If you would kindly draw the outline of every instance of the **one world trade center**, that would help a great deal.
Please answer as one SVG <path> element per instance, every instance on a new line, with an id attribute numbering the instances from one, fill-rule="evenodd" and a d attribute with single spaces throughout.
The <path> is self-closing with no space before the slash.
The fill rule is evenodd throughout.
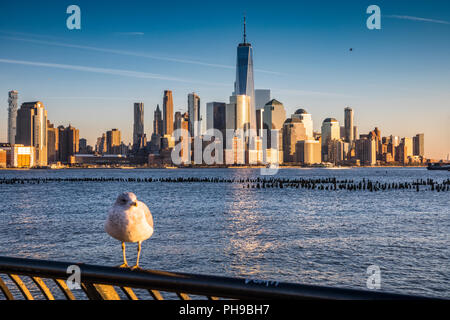
<path id="1" fill-rule="evenodd" d="M 253 64 L 253 49 L 250 43 L 246 42 L 246 21 L 244 16 L 244 34 L 243 43 L 240 43 L 237 48 L 237 63 L 236 68 L 235 95 L 246 95 L 250 97 L 250 129 L 256 130 L 256 122 L 255 99 L 254 81 Z"/>

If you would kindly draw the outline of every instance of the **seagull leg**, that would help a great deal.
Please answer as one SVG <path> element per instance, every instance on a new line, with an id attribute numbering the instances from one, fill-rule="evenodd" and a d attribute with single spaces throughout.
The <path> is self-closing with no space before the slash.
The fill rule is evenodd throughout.
<path id="1" fill-rule="evenodd" d="M 124 263 L 121 265 L 117 267 L 121 268 L 127 268 L 129 267 L 126 259 L 126 255 L 125 244 L 126 243 L 122 242 L 122 246 L 123 258 Z"/>
<path id="2" fill-rule="evenodd" d="M 138 242 L 138 249 L 137 258 L 136 265 L 131 268 L 133 270 L 138 269 L 142 269 L 139 266 L 139 260 L 141 249 L 141 243 L 143 242 L 139 241 Z"/>

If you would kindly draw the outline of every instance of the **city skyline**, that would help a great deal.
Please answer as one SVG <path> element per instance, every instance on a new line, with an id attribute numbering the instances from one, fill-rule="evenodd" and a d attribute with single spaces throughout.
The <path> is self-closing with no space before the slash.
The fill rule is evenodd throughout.
<path id="1" fill-rule="evenodd" d="M 426 157 L 444 160 L 449 152 L 448 106 L 449 94 L 445 88 L 448 71 L 444 68 L 450 61 L 442 59 L 449 50 L 449 45 L 438 40 L 449 33 L 450 27 L 444 23 L 384 18 L 382 31 L 366 30 L 364 6 L 352 4 L 345 16 L 360 20 L 359 24 L 331 21 L 344 30 L 343 34 L 337 31 L 338 38 L 352 31 L 359 35 L 344 40 L 342 45 L 330 40 L 333 32 L 318 25 L 292 21 L 293 14 L 288 14 L 286 22 L 270 25 L 270 33 L 262 24 L 261 17 L 268 13 L 260 9 L 247 10 L 247 36 L 255 51 L 255 88 L 271 89 L 273 97 L 284 104 L 288 116 L 302 106 L 312 114 L 315 131 L 319 131 L 323 120 L 332 116 L 344 125 L 343 107 L 350 106 L 355 110 L 355 122 L 360 133 L 365 133 L 377 127 L 385 134 L 411 138 L 419 132 L 426 134 Z M 213 40 L 214 48 L 227 46 L 220 54 L 204 57 L 202 49 L 192 62 L 187 54 L 192 49 L 183 42 L 160 47 L 171 51 L 181 47 L 189 60 L 169 55 L 161 57 L 167 61 L 142 56 L 124 63 L 124 59 L 143 51 L 107 52 L 108 48 L 129 49 L 130 42 L 142 49 L 145 42 L 158 43 L 147 30 L 149 26 L 140 24 L 143 35 L 116 35 L 108 37 L 97 46 L 91 46 L 93 40 L 110 31 L 83 25 L 82 32 L 74 34 L 66 30 L 52 34 L 53 26 L 43 26 L 39 34 L 28 25 L 10 26 L 0 25 L 0 36 L 6 45 L 0 56 L 0 87 L 5 93 L 0 101 L 0 141 L 7 142 L 7 91 L 15 90 L 19 91 L 19 106 L 24 102 L 43 101 L 53 123 L 67 125 L 72 124 L 80 130 L 80 137 L 87 138 L 89 144 L 94 146 L 96 138 L 108 129 L 119 128 L 126 143 L 132 142 L 133 128 L 133 104 L 142 101 L 146 110 L 144 121 L 145 133 L 149 136 L 152 131 L 153 114 L 157 104 L 162 105 L 163 90 L 172 90 L 174 103 L 173 113 L 187 111 L 187 94 L 195 91 L 200 96 L 203 128 L 206 124 L 206 103 L 213 101 L 229 102 L 235 76 L 235 47 L 242 39 L 242 12 L 237 12 L 224 24 L 213 24 L 214 31 L 226 36 Z M 430 17 L 446 21 L 445 11 L 417 4 L 407 8 L 380 1 L 381 12 L 414 14 L 414 10 L 425 8 Z M 411 52 L 412 42 L 402 42 L 403 47 L 392 44 L 392 37 L 404 35 L 411 41 L 417 37 L 433 47 L 430 51 Z M 182 35 L 205 33 L 211 38 L 214 34 L 205 29 L 181 31 L 174 26 L 166 30 L 158 30 L 173 40 Z M 311 29 L 302 30 L 300 39 L 294 38 L 290 41 L 308 44 L 299 50 L 298 46 L 287 45 L 285 32 L 289 27 L 298 31 L 300 25 Z M 154 66 L 162 76 L 156 80 L 154 75 L 126 72 L 125 64 L 130 68 L 146 68 L 138 72 L 151 71 Z M 293 71 L 279 61 L 289 56 L 305 62 L 292 64 Z M 110 61 L 85 70 L 73 67 L 91 65 L 106 56 Z M 309 13 L 313 17 L 318 14 L 316 6 L 305 5 L 301 14 Z M 98 10 L 81 0 L 80 6 L 83 13 Z M 330 47 L 329 51 L 313 40 L 319 34 Z M 12 55 L 19 48 L 35 50 L 33 54 Z M 286 52 L 277 50 L 280 57 L 272 55 L 271 41 L 276 47 L 286 48 Z M 39 84 L 24 76 L 29 73 L 40 79 Z M 388 51 L 394 55 L 380 66 Z M 335 8 L 331 5 L 323 14 L 327 16 Z M 109 8 L 113 17 L 118 8 Z M 118 67 L 105 69 L 116 62 Z M 199 71 L 195 74 L 189 73 L 192 69 Z M 291 74 L 302 70 L 301 74 Z M 182 82 L 188 77 L 190 82 Z"/>

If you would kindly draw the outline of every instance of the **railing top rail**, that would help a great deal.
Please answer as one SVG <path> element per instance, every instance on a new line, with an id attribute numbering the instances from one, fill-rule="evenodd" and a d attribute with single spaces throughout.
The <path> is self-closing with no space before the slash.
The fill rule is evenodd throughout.
<path id="1" fill-rule="evenodd" d="M 310 285 L 251 279 L 235 278 L 162 271 L 156 270 L 133 270 L 121 268 L 77 263 L 6 257 L 0 256 L 0 273 L 12 274 L 55 279 L 68 279 L 67 268 L 71 265 L 78 265 L 81 270 L 81 282 L 88 284 L 100 284 L 116 286 L 149 289 L 180 293 L 181 292 L 197 295 L 213 296 L 236 299 L 368 299 L 372 300 L 387 299 L 401 300 L 410 299 L 430 299 L 424 297 L 373 291 L 326 287 Z"/>

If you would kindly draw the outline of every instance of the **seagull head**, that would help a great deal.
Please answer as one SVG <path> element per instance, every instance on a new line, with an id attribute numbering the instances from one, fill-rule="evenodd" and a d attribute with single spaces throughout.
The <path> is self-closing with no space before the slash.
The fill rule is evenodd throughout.
<path id="1" fill-rule="evenodd" d="M 127 207 L 137 206 L 137 198 L 135 194 L 131 192 L 125 192 L 121 194 L 120 194 L 117 199 L 116 201 L 116 205 Z"/>

